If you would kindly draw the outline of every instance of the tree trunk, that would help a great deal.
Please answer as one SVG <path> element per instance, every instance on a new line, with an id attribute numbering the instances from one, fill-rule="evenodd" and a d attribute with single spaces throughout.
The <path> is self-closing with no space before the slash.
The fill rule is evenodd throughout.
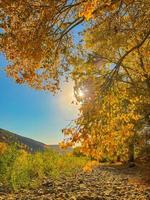
<path id="1" fill-rule="evenodd" d="M 128 162 L 134 162 L 134 142 L 132 140 L 131 143 L 129 145 L 129 156 L 128 154 L 129 158 L 128 156 Z"/>
<path id="2" fill-rule="evenodd" d="M 129 144 L 128 155 L 128 163 L 129 167 L 134 167 L 135 165 L 134 161 L 135 161 L 134 147 L 134 138 L 132 138 Z"/>

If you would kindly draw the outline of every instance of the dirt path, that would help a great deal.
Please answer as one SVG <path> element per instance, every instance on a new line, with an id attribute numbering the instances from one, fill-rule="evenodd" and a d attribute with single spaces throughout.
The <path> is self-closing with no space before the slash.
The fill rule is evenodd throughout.
<path id="1" fill-rule="evenodd" d="M 140 176 L 138 170 L 134 168 L 124 168 L 108 167 L 104 166 L 96 169 L 91 174 L 79 173 L 78 176 L 70 178 L 64 178 L 58 181 L 53 182 L 52 180 L 46 180 L 40 188 L 35 190 L 29 191 L 23 191 L 16 194 L 11 195 L 5 194 L 1 195 L 0 200 L 11 200 L 9 199 L 16 200 L 54 200 L 150 200 L 150 185 L 147 185 L 142 182 L 140 178 L 138 182 L 138 179 Z M 138 178 L 137 177 L 138 174 Z"/>

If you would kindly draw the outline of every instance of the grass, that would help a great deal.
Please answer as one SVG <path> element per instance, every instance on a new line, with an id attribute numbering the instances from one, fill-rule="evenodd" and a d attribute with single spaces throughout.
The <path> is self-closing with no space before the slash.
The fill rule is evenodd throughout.
<path id="1" fill-rule="evenodd" d="M 11 190 L 17 191 L 22 188 L 34 188 L 38 187 L 41 183 L 43 179 L 47 178 L 51 178 L 55 179 L 65 175 L 65 176 L 69 176 L 73 175 L 81 170 L 86 163 L 87 162 L 87 158 L 83 157 L 78 157 L 74 156 L 71 154 L 61 155 L 51 150 L 47 150 L 43 152 L 39 152 L 32 154 L 29 153 L 23 150 L 20 150 L 15 147 L 17 146 L 5 146 L 5 150 L 1 150 L 0 155 L 0 183 L 3 187 L 8 189 Z"/>

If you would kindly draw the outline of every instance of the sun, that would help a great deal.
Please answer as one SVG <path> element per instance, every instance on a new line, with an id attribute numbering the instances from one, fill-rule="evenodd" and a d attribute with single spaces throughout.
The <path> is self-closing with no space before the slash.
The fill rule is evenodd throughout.
<path id="1" fill-rule="evenodd" d="M 81 90 L 80 89 L 78 93 L 79 97 L 83 97 L 84 95 L 83 91 Z"/>

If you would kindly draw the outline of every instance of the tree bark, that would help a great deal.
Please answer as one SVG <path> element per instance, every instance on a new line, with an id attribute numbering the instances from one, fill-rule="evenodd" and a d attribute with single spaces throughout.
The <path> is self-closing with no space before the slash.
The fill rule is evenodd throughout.
<path id="1" fill-rule="evenodd" d="M 130 162 L 134 162 L 135 158 L 134 153 L 134 144 L 133 140 L 132 140 L 129 145 L 129 153 L 128 157 L 129 155 L 128 160 L 129 164 Z"/>

